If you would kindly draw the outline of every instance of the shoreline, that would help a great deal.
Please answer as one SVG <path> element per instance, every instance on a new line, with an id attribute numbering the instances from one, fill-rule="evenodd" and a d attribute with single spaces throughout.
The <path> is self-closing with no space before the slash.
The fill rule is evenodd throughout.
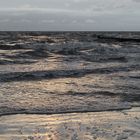
<path id="1" fill-rule="evenodd" d="M 4 116 L 0 117 L 0 139 L 3 140 L 10 140 L 12 139 L 17 140 L 15 139 L 21 140 L 25 139 L 34 140 L 51 140 L 49 139 L 58 140 L 65 140 L 65 139 L 69 140 L 73 139 L 74 140 L 78 139 L 79 140 L 99 140 L 97 139 L 106 140 L 111 139 L 116 140 L 120 140 L 129 139 L 138 140 L 138 139 L 140 135 L 140 122 L 140 108 L 133 108 L 129 110 L 120 111 L 106 112 L 101 112 L 79 113 L 66 114 L 44 115 L 24 115 L 26 114 L 20 115 Z"/>
<path id="2" fill-rule="evenodd" d="M 5 32 L 0 32 L 0 117 L 0 140 L 125 140 L 123 139 L 139 140 L 140 136 L 140 89 L 139 85 L 140 75 L 140 33 L 104 32 L 61 32 L 57 33 L 37 32 L 13 32 L 9 33 Z"/>

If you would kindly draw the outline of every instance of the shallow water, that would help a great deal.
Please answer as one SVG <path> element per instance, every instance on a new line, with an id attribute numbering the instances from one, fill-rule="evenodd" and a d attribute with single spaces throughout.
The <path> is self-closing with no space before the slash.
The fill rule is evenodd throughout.
<path id="1" fill-rule="evenodd" d="M 140 105 L 140 40 L 140 33 L 117 33 L 71 32 L 52 33 L 42 32 L 1 32 L 0 35 L 0 115 L 21 113 L 46 114 L 73 112 L 86 112 L 125 109 Z"/>

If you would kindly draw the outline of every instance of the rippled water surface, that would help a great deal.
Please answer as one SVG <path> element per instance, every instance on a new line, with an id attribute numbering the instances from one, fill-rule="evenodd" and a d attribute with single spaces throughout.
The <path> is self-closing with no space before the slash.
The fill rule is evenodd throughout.
<path id="1" fill-rule="evenodd" d="M 0 32 L 0 115 L 20 113 L 32 113 L 47 114 L 75 112 L 82 112 L 97 111 L 125 109 L 140 105 L 140 33 L 124 33 L 78 32 L 61 32 L 57 33 L 37 32 Z"/>

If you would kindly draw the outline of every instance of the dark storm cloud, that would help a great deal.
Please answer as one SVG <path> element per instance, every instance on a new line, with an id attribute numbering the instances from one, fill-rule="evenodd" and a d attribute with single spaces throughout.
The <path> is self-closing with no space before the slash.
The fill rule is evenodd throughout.
<path id="1" fill-rule="evenodd" d="M 140 7 L 139 0 L 82 0 L 0 0 L 0 30 L 140 30 Z"/>

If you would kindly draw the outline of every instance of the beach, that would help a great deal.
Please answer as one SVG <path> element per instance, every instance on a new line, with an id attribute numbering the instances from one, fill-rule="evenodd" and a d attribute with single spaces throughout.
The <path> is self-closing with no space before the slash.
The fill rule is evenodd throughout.
<path id="1" fill-rule="evenodd" d="M 1 32 L 0 35 L 0 140 L 73 140 L 121 140 L 125 139 L 132 140 L 138 140 L 140 136 L 140 80 L 140 32 Z"/>

